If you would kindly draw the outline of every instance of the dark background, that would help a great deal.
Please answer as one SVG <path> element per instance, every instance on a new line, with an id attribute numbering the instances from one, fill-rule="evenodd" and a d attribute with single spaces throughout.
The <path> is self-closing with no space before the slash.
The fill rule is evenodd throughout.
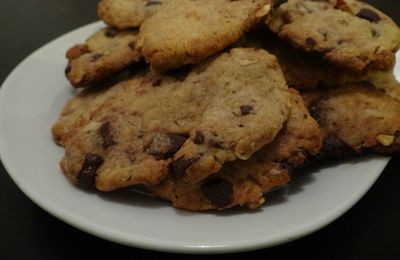
<path id="1" fill-rule="evenodd" d="M 238 256 L 262 256 L 266 259 L 281 258 L 295 258 L 316 257 L 324 259 L 400 259 L 400 158 L 393 158 L 385 171 L 372 188 L 355 206 L 340 218 L 318 232 L 293 242 L 268 249 L 238 254 Z M 99 256 L 117 258 L 125 256 L 130 258 L 153 257 L 165 257 L 167 254 L 126 247 L 91 236 L 64 223 L 53 217 L 37 206 L 19 190 L 9 177 L 0 162 L 0 259 L 65 259 L 86 258 Z M 15 66 L 34 50 L 56 37 L 78 27 L 97 20 L 96 9 L 97 0 L 0 0 L 0 82 L 2 82 Z M 380 8 L 400 24 L 400 0 L 370 0 L 369 2 Z"/>

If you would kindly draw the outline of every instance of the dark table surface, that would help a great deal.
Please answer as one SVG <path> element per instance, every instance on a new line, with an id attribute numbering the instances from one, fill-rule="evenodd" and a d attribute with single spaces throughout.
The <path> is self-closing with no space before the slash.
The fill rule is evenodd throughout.
<path id="1" fill-rule="evenodd" d="M 240 256 L 258 256 L 302 259 L 309 256 L 315 256 L 327 259 L 400 259 L 400 158 L 393 158 L 379 179 L 366 195 L 350 210 L 330 225 L 310 235 L 290 243 L 267 249 L 238 254 Z M 74 228 L 53 217 L 37 206 L 17 188 L 0 163 L 0 259 L 69 259 L 100 256 L 109 256 L 115 258 L 127 255 L 131 257 L 166 256 L 166 254 L 122 246 L 90 235 Z M 4 80 L 11 70 L 31 52 L 52 39 L 71 30 L 98 19 L 96 13 L 97 0 L 0 0 L 0 7 L 0 58 L 0 83 Z M 400 24 L 400 0 L 370 0 L 374 5 L 383 10 Z"/>

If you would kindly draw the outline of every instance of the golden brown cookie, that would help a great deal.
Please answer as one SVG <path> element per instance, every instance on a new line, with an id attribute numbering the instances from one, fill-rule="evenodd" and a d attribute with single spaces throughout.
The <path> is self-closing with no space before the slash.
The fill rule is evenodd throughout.
<path id="1" fill-rule="evenodd" d="M 112 75 L 137 62 L 141 59 L 141 54 L 136 50 L 137 31 L 133 30 L 119 31 L 113 28 L 105 28 L 94 34 L 83 44 L 78 44 L 70 48 L 67 52 L 66 56 L 69 62 L 65 72 L 67 78 L 74 87 L 86 87 L 105 79 Z"/>
<path id="2" fill-rule="evenodd" d="M 320 125 L 324 140 L 324 144 L 320 156 L 339 156 L 350 154 L 360 153 L 371 150 L 381 153 L 388 154 L 394 154 L 400 152 L 400 102 L 388 96 L 369 83 L 361 82 L 338 86 L 329 90 L 318 90 L 302 93 L 313 115 Z"/>
<path id="3" fill-rule="evenodd" d="M 262 48 L 275 55 L 283 71 L 285 79 L 290 87 L 300 90 L 308 90 L 316 88 L 320 86 L 326 86 L 335 85 L 349 81 L 351 82 L 358 81 L 363 77 L 363 74 L 352 73 L 343 69 L 338 68 L 324 60 L 320 55 L 303 51 L 295 48 L 289 43 L 284 41 L 274 34 L 264 28 L 258 28 L 258 29 L 248 34 L 235 45 L 245 47 L 253 47 Z"/>
<path id="4" fill-rule="evenodd" d="M 270 5 L 269 4 L 270 0 L 256 0 L 252 1 L 244 0 L 233 1 L 227 0 L 203 0 L 199 1 L 181 0 L 170 0 L 154 15 L 145 21 L 141 26 L 138 41 L 138 46 L 146 60 L 154 69 L 163 71 L 180 67 L 187 64 L 194 64 L 222 50 L 236 41 L 268 14 Z"/>
<path id="5" fill-rule="evenodd" d="M 365 81 L 369 82 L 385 92 L 388 95 L 396 99 L 400 100 L 400 83 L 395 79 L 393 68 L 387 71 L 369 71 L 366 73 L 356 73 L 337 67 L 323 59 L 320 55 L 303 51 L 292 46 L 264 28 L 261 28 L 248 34 L 235 45 L 245 47 L 253 47 L 262 48 L 275 55 L 282 69 L 285 78 L 289 86 L 302 91 L 314 89 L 318 87 L 322 88 L 356 82 Z"/>
<path id="6" fill-rule="evenodd" d="M 121 30 L 131 28 L 136 28 L 140 26 L 147 18 L 151 16 L 158 11 L 158 9 L 168 0 L 101 0 L 98 5 L 98 9 L 97 9 L 99 17 L 107 24 L 112 27 L 117 28 Z"/>
<path id="7" fill-rule="evenodd" d="M 98 92 L 85 91 L 68 103 L 57 123 L 53 127 L 53 134 L 56 141 L 65 146 L 66 152 L 61 164 L 63 171 L 72 182 L 87 186 L 94 184 L 100 190 L 107 191 L 135 184 L 155 185 L 167 176 L 168 171 L 189 181 L 199 181 L 211 174 L 219 171 L 224 163 L 238 158 L 247 159 L 264 145 L 273 141 L 287 119 L 290 107 L 290 95 L 281 71 L 275 57 L 262 50 L 238 48 L 212 58 L 202 64 L 166 75 L 162 75 L 152 71 Z"/>
<path id="8" fill-rule="evenodd" d="M 287 1 L 279 1 L 267 22 L 269 28 L 283 38 L 289 41 L 296 47 L 308 51 L 317 52 L 330 62 L 340 67 L 356 72 L 362 72 L 369 69 L 376 70 L 389 70 L 393 65 L 395 58 L 395 52 L 400 48 L 400 28 L 387 16 L 375 8 L 364 2 L 355 0 L 325 1 L 301 0 L 289 0 Z"/>
<path id="9" fill-rule="evenodd" d="M 238 160 L 225 164 L 219 172 L 196 184 L 189 184 L 185 182 L 178 176 L 171 175 L 159 185 L 148 188 L 151 192 L 162 198 L 172 201 L 174 207 L 196 211 L 200 210 L 219 209 L 219 210 L 239 205 L 253 209 L 258 207 L 265 201 L 264 194 L 289 183 L 290 179 L 290 169 L 300 166 L 307 162 L 309 155 L 316 155 L 323 143 L 318 125 L 305 108 L 302 98 L 296 91 L 292 89 L 292 106 L 289 118 L 284 127 L 273 142 L 265 146 L 246 161 Z"/>

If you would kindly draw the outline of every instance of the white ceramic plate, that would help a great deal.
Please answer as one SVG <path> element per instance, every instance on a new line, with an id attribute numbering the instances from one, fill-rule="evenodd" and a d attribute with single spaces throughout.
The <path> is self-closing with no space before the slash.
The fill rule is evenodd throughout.
<path id="1" fill-rule="evenodd" d="M 87 192 L 72 186 L 61 173 L 58 163 L 63 154 L 64 150 L 53 143 L 50 131 L 51 125 L 55 122 L 62 107 L 74 93 L 63 75 L 66 62 L 64 55 L 67 48 L 84 40 L 103 25 L 98 22 L 86 26 L 65 35 L 46 45 L 25 59 L 11 74 L 4 83 L 0 92 L 0 154 L 2 161 L 8 172 L 19 188 L 37 204 L 56 217 L 78 228 L 94 235 L 126 245 L 162 251 L 194 253 L 214 253 L 242 251 L 272 246 L 295 239 L 310 233 L 326 225 L 344 213 L 361 198 L 376 180 L 388 162 L 389 158 L 379 157 L 370 157 L 314 168 L 306 173 L 299 173 L 289 187 L 271 196 L 269 202 L 260 209 L 252 212 L 241 209 L 235 209 L 220 213 L 192 213 L 174 209 L 168 203 L 129 192 L 118 192 L 114 194 L 103 195 Z"/>

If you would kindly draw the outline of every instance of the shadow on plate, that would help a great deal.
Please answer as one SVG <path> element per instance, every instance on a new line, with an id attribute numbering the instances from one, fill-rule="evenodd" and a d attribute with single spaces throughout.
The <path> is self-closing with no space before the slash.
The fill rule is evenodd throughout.
<path id="1" fill-rule="evenodd" d="M 137 190 L 133 190 L 129 188 L 124 188 L 126 189 L 122 189 L 110 192 L 105 193 L 101 192 L 96 192 L 101 199 L 115 203 L 118 203 L 126 205 L 131 205 L 136 207 L 151 208 L 157 208 L 170 207 L 170 203 L 167 201 L 165 201 L 144 192 L 141 192 Z"/>

